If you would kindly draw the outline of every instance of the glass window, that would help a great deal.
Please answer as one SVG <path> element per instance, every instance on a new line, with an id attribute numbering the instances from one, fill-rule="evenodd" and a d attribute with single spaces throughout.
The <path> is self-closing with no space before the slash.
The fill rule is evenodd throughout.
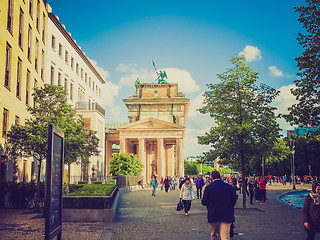
<path id="1" fill-rule="evenodd" d="M 22 43 L 23 38 L 22 40 L 23 35 L 22 37 L 23 33 L 23 14 L 24 14 L 21 8 L 20 8 L 19 23 L 19 32 L 18 43 L 21 48 L 23 48 Z"/>
<path id="2" fill-rule="evenodd" d="M 5 77 L 5 88 L 6 86 L 9 90 L 10 88 L 10 81 L 11 65 L 11 47 L 7 42 L 6 51 L 6 60 Z"/>
<path id="3" fill-rule="evenodd" d="M 31 61 L 31 39 L 32 29 L 30 25 L 29 24 L 28 33 L 28 54 L 27 52 L 28 56 L 29 61 Z"/>
<path id="4" fill-rule="evenodd" d="M 54 85 L 54 81 L 55 83 L 54 78 L 55 70 L 53 66 L 51 66 L 50 82 L 51 85 Z"/>
<path id="5" fill-rule="evenodd" d="M 7 28 L 10 33 L 12 33 L 12 29 L 13 21 L 12 16 L 13 18 L 13 0 L 8 0 L 8 7 L 7 22 Z"/>
<path id="6" fill-rule="evenodd" d="M 26 84 L 26 105 L 29 106 L 30 91 L 29 87 L 30 89 L 30 79 L 31 75 L 29 70 L 27 69 Z"/>
<path id="7" fill-rule="evenodd" d="M 9 116 L 9 112 L 8 110 L 4 108 L 3 111 L 3 115 L 2 130 L 2 136 L 5 137 L 6 137 L 8 129 Z"/>
<path id="8" fill-rule="evenodd" d="M 17 78 L 16 93 L 16 98 L 17 96 L 20 100 L 21 98 L 21 74 L 22 66 L 22 62 L 20 58 L 18 58 L 17 71 Z"/>

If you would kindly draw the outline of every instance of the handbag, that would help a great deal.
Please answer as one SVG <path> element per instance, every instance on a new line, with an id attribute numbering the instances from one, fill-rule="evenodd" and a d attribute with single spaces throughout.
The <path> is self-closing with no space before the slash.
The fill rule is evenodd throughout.
<path id="1" fill-rule="evenodd" d="M 176 211 L 181 211 L 184 207 L 181 201 L 181 198 L 179 202 L 177 205 Z"/>

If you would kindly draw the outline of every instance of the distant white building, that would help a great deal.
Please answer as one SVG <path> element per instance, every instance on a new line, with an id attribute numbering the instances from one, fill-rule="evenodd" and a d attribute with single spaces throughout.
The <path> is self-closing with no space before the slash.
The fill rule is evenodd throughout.
<path id="1" fill-rule="evenodd" d="M 92 168 L 96 169 L 96 177 L 104 177 L 106 174 L 105 169 L 106 169 L 104 157 L 105 153 L 105 110 L 101 107 L 102 103 L 102 89 L 105 81 L 100 75 L 85 54 L 72 38 L 70 33 L 67 32 L 64 25 L 59 22 L 59 18 L 52 13 L 51 7 L 47 4 L 48 15 L 47 48 L 46 71 L 46 82 L 50 84 L 63 86 L 68 94 L 68 102 L 76 108 L 77 112 L 83 116 L 83 118 L 87 123 L 86 128 L 97 131 L 97 137 L 100 139 L 99 144 L 100 156 L 94 156 L 89 159 L 90 162 L 86 170 L 84 175 L 81 175 L 81 164 L 72 164 L 70 171 L 71 175 L 70 182 L 77 182 L 83 178 L 90 181 L 92 174 Z"/>

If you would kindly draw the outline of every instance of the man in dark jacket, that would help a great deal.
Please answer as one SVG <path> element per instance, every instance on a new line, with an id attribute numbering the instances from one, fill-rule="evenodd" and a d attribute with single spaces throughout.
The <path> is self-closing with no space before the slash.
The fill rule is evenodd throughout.
<path id="1" fill-rule="evenodd" d="M 210 227 L 212 240 L 218 240 L 220 235 L 221 240 L 226 240 L 230 239 L 230 227 L 231 223 L 235 221 L 234 214 L 234 206 L 236 202 L 236 193 L 233 187 L 228 184 L 224 183 L 220 178 L 220 173 L 217 171 L 212 171 L 211 176 L 213 182 L 206 187 L 204 193 L 202 201 L 201 200 L 202 205 L 206 206 L 208 211 L 207 216 Z"/>

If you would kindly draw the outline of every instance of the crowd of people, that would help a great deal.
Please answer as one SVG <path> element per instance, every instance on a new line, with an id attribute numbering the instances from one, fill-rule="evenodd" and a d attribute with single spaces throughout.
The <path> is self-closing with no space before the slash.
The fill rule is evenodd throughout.
<path id="1" fill-rule="evenodd" d="M 277 183 L 282 184 L 286 184 L 287 180 L 285 177 L 275 177 L 271 176 L 263 177 L 251 176 L 243 179 L 241 175 L 234 175 L 226 177 L 222 177 L 218 171 L 213 171 L 210 176 L 203 177 L 202 175 L 195 177 L 170 177 L 160 178 L 159 184 L 156 176 L 153 176 L 150 184 L 152 187 L 152 195 L 155 196 L 158 185 L 161 184 L 161 190 L 167 192 L 176 190 L 180 190 L 180 200 L 182 203 L 186 217 L 190 214 L 192 200 L 196 197 L 201 200 L 201 204 L 207 207 L 208 214 L 207 215 L 211 233 L 211 239 L 215 240 L 222 239 L 220 240 L 229 239 L 233 236 L 233 224 L 235 220 L 234 215 L 234 207 L 238 198 L 237 193 L 242 194 L 246 194 L 250 199 L 250 204 L 254 204 L 254 198 L 256 203 L 265 204 L 267 199 L 266 192 L 267 183 L 272 184 Z M 307 240 L 313 240 L 315 237 L 315 233 L 320 232 L 320 180 L 313 178 L 312 191 L 306 196 L 303 208 L 303 222 L 308 235 Z M 197 190 L 195 195 L 194 186 Z"/>

